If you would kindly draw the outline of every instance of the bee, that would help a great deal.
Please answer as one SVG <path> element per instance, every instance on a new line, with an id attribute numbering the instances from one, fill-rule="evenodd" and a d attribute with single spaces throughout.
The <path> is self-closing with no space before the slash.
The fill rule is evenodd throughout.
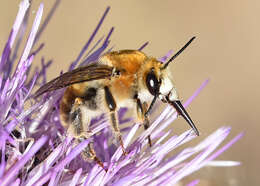
<path id="1" fill-rule="evenodd" d="M 87 139 L 92 135 L 89 126 L 91 119 L 103 113 L 108 113 L 112 130 L 114 135 L 120 144 L 125 155 L 127 153 L 124 146 L 118 123 L 117 112 L 120 107 L 126 107 L 133 108 L 134 112 L 134 116 L 136 120 L 142 123 L 146 130 L 149 126 L 149 114 L 156 100 L 159 99 L 163 102 L 172 105 L 179 115 L 183 117 L 198 136 L 199 133 L 192 120 L 184 108 L 180 101 L 170 73 L 168 69 L 169 64 L 196 38 L 192 37 L 182 48 L 165 63 L 159 61 L 153 57 L 149 57 L 142 52 L 137 50 L 123 50 L 110 52 L 100 57 L 97 63 L 94 63 L 84 66 L 63 74 L 47 83 L 38 89 L 35 94 L 35 98 L 47 92 L 67 87 L 60 102 L 60 119 L 62 126 L 66 129 L 68 134 L 80 141 Z M 82 153 L 84 159 L 91 160 L 95 160 L 100 166 L 104 168 L 104 166 L 100 159 L 97 157 L 93 147 L 93 142 L 91 142 Z M 149 146 L 153 145 L 149 136 L 148 136 Z"/>

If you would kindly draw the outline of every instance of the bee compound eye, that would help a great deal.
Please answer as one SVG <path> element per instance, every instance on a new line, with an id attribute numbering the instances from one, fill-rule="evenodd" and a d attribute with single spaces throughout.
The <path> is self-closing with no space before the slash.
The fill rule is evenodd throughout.
<path id="1" fill-rule="evenodd" d="M 154 71 L 152 71 L 148 73 L 146 79 L 146 85 L 149 91 L 152 95 L 156 95 L 158 93 L 159 87 L 159 82 L 155 74 L 154 75 Z"/>

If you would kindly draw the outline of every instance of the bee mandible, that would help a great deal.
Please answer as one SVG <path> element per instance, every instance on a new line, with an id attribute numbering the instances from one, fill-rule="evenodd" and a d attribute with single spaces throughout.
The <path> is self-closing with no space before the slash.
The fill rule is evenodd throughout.
<path id="1" fill-rule="evenodd" d="M 110 120 L 111 129 L 122 147 L 123 153 L 126 154 L 118 123 L 117 112 L 120 107 L 124 107 L 133 108 L 135 120 L 141 122 L 146 130 L 149 126 L 149 114 L 156 100 L 159 99 L 163 102 L 171 105 L 176 109 L 177 113 L 183 117 L 198 136 L 199 132 L 180 101 L 170 73 L 167 67 L 196 37 L 192 37 L 180 50 L 165 63 L 160 62 L 155 58 L 146 56 L 143 52 L 136 50 L 123 50 L 110 52 L 100 57 L 98 62 L 84 66 L 63 74 L 47 83 L 38 89 L 35 94 L 35 98 L 47 92 L 56 90 L 62 88 L 67 87 L 60 103 L 60 119 L 62 126 L 66 129 L 68 134 L 77 139 L 78 142 L 87 139 L 91 136 L 91 132 L 89 126 L 91 119 L 103 113 L 108 113 Z M 84 159 L 90 160 L 95 160 L 100 166 L 104 168 L 104 166 L 100 159 L 96 156 L 92 141 L 82 153 Z M 148 137 L 150 147 L 152 144 L 150 137 Z"/>

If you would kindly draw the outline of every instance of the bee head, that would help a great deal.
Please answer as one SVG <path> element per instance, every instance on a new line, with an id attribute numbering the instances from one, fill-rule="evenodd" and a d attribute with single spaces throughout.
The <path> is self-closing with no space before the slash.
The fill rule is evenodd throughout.
<path id="1" fill-rule="evenodd" d="M 174 107 L 179 115 L 181 115 L 187 122 L 197 135 L 199 135 L 199 133 L 196 127 L 185 109 L 178 98 L 178 95 L 173 83 L 171 79 L 170 73 L 169 73 L 167 68 L 170 63 L 196 38 L 194 37 L 193 37 L 173 56 L 164 64 L 160 63 L 161 65 L 160 69 L 159 69 L 152 67 L 148 73 L 146 75 L 146 85 L 148 90 L 154 97 L 154 98 L 148 110 L 148 113 L 157 98 L 159 98 L 162 102 L 167 103 Z"/>

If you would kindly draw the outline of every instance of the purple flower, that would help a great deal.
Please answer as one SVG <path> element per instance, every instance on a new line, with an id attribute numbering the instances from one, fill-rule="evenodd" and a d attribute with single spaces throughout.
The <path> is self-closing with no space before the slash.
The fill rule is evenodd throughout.
<path id="1" fill-rule="evenodd" d="M 17 51 L 21 46 L 21 40 L 25 38 L 25 29 L 27 25 L 28 16 L 29 0 L 22 0 L 16 19 L 0 59 L 0 136 L 1 157 L 0 172 L 0 185 L 42 185 L 46 183 L 50 185 L 148 185 L 172 185 L 193 172 L 205 166 L 234 166 L 240 163 L 229 161 L 212 161 L 239 139 L 244 134 L 240 134 L 219 149 L 219 146 L 230 132 L 230 127 L 222 127 L 195 146 L 184 149 L 169 158 L 168 153 L 196 137 L 193 132 L 189 130 L 179 135 L 173 135 L 172 130 L 164 131 L 177 117 L 177 113 L 168 105 L 155 120 L 151 122 L 151 126 L 137 137 L 135 136 L 140 124 L 136 123 L 130 127 L 126 127 L 121 130 L 124 137 L 124 143 L 129 154 L 124 157 L 121 147 L 110 144 L 111 132 L 107 127 L 109 122 L 102 116 L 92 121 L 91 128 L 96 148 L 97 155 L 108 169 L 107 173 L 94 162 L 87 163 L 78 155 L 89 144 L 87 139 L 76 146 L 72 138 L 66 137 L 66 132 L 60 125 L 58 113 L 58 106 L 63 90 L 55 91 L 43 96 L 42 100 L 34 100 L 32 90 L 37 85 L 43 85 L 46 81 L 46 72 L 52 61 L 45 62 L 43 57 L 41 70 L 37 68 L 32 71 L 31 64 L 44 45 L 43 43 L 37 45 L 41 34 L 44 30 L 60 1 L 56 1 L 47 18 L 39 29 L 43 11 L 43 4 L 40 5 L 35 17 L 34 22 L 21 56 L 17 57 Z M 69 70 L 96 60 L 102 54 L 113 49 L 108 47 L 113 28 L 108 33 L 106 38 L 101 38 L 95 43 L 93 48 L 88 48 L 103 22 L 110 8 L 107 8 L 96 28 L 78 56 L 72 63 Z M 184 104 L 186 108 L 191 102 L 207 84 L 207 79 Z M 126 108 L 119 110 L 119 120 L 121 124 L 131 122 L 131 118 L 125 118 Z M 150 148 L 147 144 L 146 138 L 150 134 L 155 144 Z M 188 185 L 196 185 L 200 180 L 195 180 Z M 166 60 L 172 52 L 170 52 L 160 60 Z M 33 74 L 32 78 L 28 77 L 29 72 Z M 147 44 L 146 42 L 140 49 L 144 48 Z M 17 66 L 13 65 L 18 61 Z"/>

